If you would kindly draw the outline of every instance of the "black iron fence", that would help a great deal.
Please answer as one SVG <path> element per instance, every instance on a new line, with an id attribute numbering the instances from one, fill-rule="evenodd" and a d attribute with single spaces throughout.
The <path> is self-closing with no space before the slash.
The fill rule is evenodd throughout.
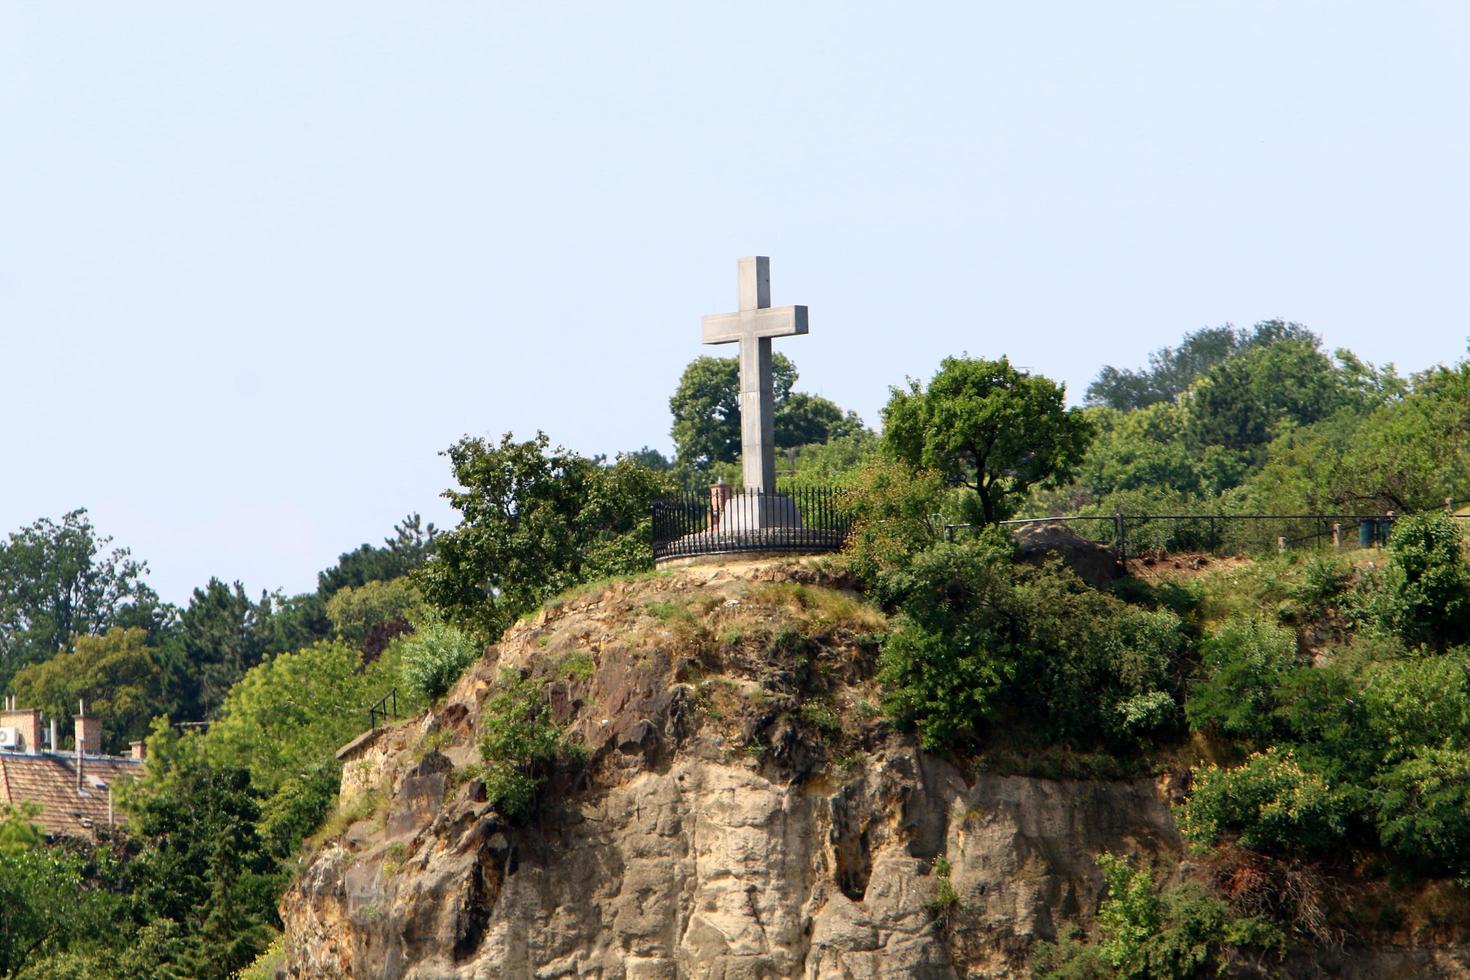
<path id="1" fill-rule="evenodd" d="M 652 510 L 654 560 L 732 553 L 782 552 L 797 553 L 817 553 L 841 550 L 851 529 L 851 519 L 842 504 L 842 492 L 828 488 L 794 488 L 779 492 L 757 491 L 736 491 L 721 483 L 705 493 L 688 493 L 654 502 Z"/>
<path id="2" fill-rule="evenodd" d="M 1120 559 L 1170 552 L 1204 552 L 1219 555 L 1236 555 L 1308 549 L 1325 550 L 1383 546 L 1391 530 L 1395 515 L 1320 514 L 1119 514 L 1107 515 L 1075 515 L 1002 521 L 1002 526 L 1019 529 L 1031 525 L 1066 524 L 1082 536 L 1110 546 Z M 946 524 L 946 535 L 951 539 L 973 530 L 972 524 Z"/>

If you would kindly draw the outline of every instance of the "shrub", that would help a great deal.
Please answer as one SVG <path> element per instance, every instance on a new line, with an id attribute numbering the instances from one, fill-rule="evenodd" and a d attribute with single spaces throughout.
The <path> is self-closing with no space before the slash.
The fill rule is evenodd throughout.
<path id="1" fill-rule="evenodd" d="M 1470 753 L 1462 749 L 1421 747 L 1400 763 L 1378 776 L 1375 797 L 1377 827 L 1383 844 L 1402 857 L 1433 872 L 1445 872 L 1462 876 L 1470 874 Z"/>
<path id="2" fill-rule="evenodd" d="M 1181 832 L 1195 847 L 1211 846 L 1227 834 L 1237 834 L 1243 847 L 1265 852 L 1319 851 L 1343 838 L 1348 807 L 1345 797 L 1328 786 L 1320 774 L 1303 769 L 1289 749 L 1274 747 L 1251 756 L 1243 765 L 1227 770 L 1213 765 L 1194 771 L 1194 792 L 1179 811 Z"/>
<path id="3" fill-rule="evenodd" d="M 962 543 L 942 543 L 915 556 L 906 567 L 887 573 L 879 581 L 880 597 L 898 609 L 893 632 L 884 641 L 879 662 L 885 709 L 897 723 L 917 728 L 926 749 L 957 746 L 974 738 L 1003 706 L 1014 711 L 1041 734 L 1081 747 L 1102 742 L 1117 748 L 1135 748 L 1140 739 L 1173 728 L 1179 717 L 1172 693 L 1175 665 L 1189 642 L 1182 622 L 1172 611 L 1139 609 L 1085 586 L 1072 572 L 1058 566 L 1012 566 L 1009 541 L 992 529 Z"/>
<path id="4" fill-rule="evenodd" d="M 1366 728 L 1381 759 L 1390 765 L 1404 759 L 1421 747 L 1442 746 L 1452 748 L 1465 748 L 1470 732 L 1470 679 L 1467 675 L 1465 660 L 1460 656 L 1439 656 L 1373 665 L 1360 696 Z"/>
<path id="5" fill-rule="evenodd" d="M 1125 859 L 1104 852 L 1096 858 L 1107 882 L 1107 894 L 1100 906 L 1096 921 L 1098 935 L 1091 945 L 1074 941 L 1057 946 L 1039 945 L 1034 974 L 1046 980 L 1077 980 L 1096 977 L 1121 977 L 1136 980 L 1170 980 L 1223 971 L 1237 951 L 1247 947 L 1280 951 L 1285 940 L 1280 930 L 1262 917 L 1234 917 L 1224 901 L 1191 884 L 1160 892 L 1145 869 L 1135 868 Z"/>
<path id="6" fill-rule="evenodd" d="M 1412 644 L 1421 642 L 1440 647 L 1465 639 L 1470 621 L 1470 572 L 1461 553 L 1461 534 L 1453 519 L 1440 513 L 1405 517 L 1396 522 L 1387 544 L 1391 564 L 1379 575 L 1366 577 L 1358 596 L 1357 617 L 1401 637 Z"/>
<path id="7" fill-rule="evenodd" d="M 1256 617 L 1237 617 L 1230 620 L 1203 644 L 1201 675 L 1192 688 L 1184 708 L 1193 727 L 1255 742 L 1262 742 L 1272 734 L 1272 714 L 1277 705 L 1277 686 L 1296 665 L 1297 645 L 1294 632 Z"/>
<path id="8" fill-rule="evenodd" d="M 563 747 L 563 729 L 554 722 L 543 682 L 522 676 L 514 670 L 501 671 L 496 692 L 486 704 L 481 750 L 485 766 L 483 778 L 488 800 L 505 816 L 516 820 L 525 816 L 533 809 L 537 792 Z"/>
<path id="9" fill-rule="evenodd" d="M 941 540 L 943 520 L 939 515 L 945 498 L 945 489 L 939 475 L 930 471 L 912 472 L 904 464 L 876 458 L 859 470 L 850 488 L 842 495 L 840 507 L 853 526 L 846 553 L 849 566 L 856 575 L 869 582 L 876 581 L 880 574 L 906 565 L 913 556 Z"/>
<path id="10" fill-rule="evenodd" d="M 1015 640 L 1025 613 L 1011 586 L 1009 545 L 996 535 L 960 544 L 942 543 L 915 556 L 911 563 L 882 577 L 879 584 L 880 596 L 900 608 L 896 629 L 884 640 L 879 660 L 879 678 L 884 687 L 884 708 L 897 723 L 916 727 L 926 750 L 948 746 L 972 735 L 998 708 L 1003 687 L 1015 673 L 1018 654 Z"/>
<path id="11" fill-rule="evenodd" d="M 469 636 L 454 627 L 441 622 L 433 622 L 425 626 L 403 642 L 401 669 L 402 680 L 406 689 L 427 703 L 439 700 L 481 653 L 479 647 Z"/>

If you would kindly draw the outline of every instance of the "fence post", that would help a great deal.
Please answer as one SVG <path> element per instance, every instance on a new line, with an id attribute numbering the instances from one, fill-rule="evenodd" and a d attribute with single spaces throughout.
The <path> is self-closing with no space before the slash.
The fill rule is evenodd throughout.
<path id="1" fill-rule="evenodd" d="M 1332 546 L 1334 550 L 1339 550 L 1340 546 L 1341 525 L 1340 522 L 1334 522 L 1332 526 Z"/>
<path id="2" fill-rule="evenodd" d="M 1447 515 L 1452 516 L 1454 515 L 1454 501 L 1452 497 L 1447 496 L 1445 499 L 1445 506 Z"/>
<path id="3" fill-rule="evenodd" d="M 1115 512 L 1114 516 L 1115 544 L 1119 561 L 1126 561 L 1124 518 L 1121 512 Z"/>
<path id="4" fill-rule="evenodd" d="M 1283 536 L 1277 536 L 1277 549 L 1278 553 L 1286 553 L 1286 538 Z"/>

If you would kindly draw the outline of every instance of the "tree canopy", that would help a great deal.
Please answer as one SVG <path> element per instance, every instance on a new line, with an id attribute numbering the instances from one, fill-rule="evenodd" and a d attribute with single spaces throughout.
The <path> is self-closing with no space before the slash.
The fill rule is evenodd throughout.
<path id="1" fill-rule="evenodd" d="M 640 466 L 626 457 L 609 467 L 560 447 L 553 448 L 544 432 L 520 442 L 507 432 L 496 445 L 468 436 L 447 450 L 459 488 L 444 493 L 462 517 L 459 527 L 438 536 L 434 553 L 417 575 L 424 597 L 452 621 L 487 639 L 493 638 L 523 612 L 572 585 L 592 577 L 650 568 L 651 501 L 672 488 L 670 475 Z"/>
<path id="2" fill-rule="evenodd" d="M 100 633 L 115 625 L 156 626 L 160 613 L 158 597 L 144 581 L 147 565 L 131 558 L 128 548 L 107 549 L 113 539 L 97 535 L 84 508 L 67 512 L 59 523 L 45 517 L 0 541 L 0 686 L 4 686 L 19 668 L 47 659 L 70 645 L 74 636 Z"/>
<path id="3" fill-rule="evenodd" d="M 1085 454 L 1093 428 L 1081 411 L 1064 407 L 1064 388 L 1044 377 L 1020 373 L 1003 357 L 997 360 L 946 357 L 927 389 L 915 379 L 905 388 L 895 388 L 883 413 L 885 444 L 894 455 L 912 467 L 934 469 L 950 481 L 975 491 L 979 518 L 987 525 L 1011 516 L 1031 486 L 1066 481 Z"/>
<path id="4" fill-rule="evenodd" d="M 687 366 L 669 403 L 673 419 L 672 433 L 676 449 L 675 463 L 689 471 L 704 471 L 714 464 L 738 462 L 742 448 L 738 359 L 701 356 Z M 777 352 L 772 359 L 775 443 L 782 450 L 864 433 L 867 428 L 854 412 L 846 411 L 822 396 L 792 391 L 798 376 L 794 363 L 785 355 Z"/>

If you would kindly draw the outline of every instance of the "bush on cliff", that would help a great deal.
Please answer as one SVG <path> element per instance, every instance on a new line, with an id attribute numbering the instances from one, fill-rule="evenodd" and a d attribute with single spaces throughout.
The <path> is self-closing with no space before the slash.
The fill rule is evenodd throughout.
<path id="1" fill-rule="evenodd" d="M 543 682 L 506 668 L 500 675 L 496 692 L 486 704 L 480 749 L 485 766 L 483 777 L 487 799 L 503 814 L 512 819 L 524 818 L 533 810 L 537 793 L 563 749 L 563 729 L 554 720 Z"/>
<path id="2" fill-rule="evenodd" d="M 1171 611 L 1141 609 L 1085 586 L 1073 573 L 1055 566 L 1035 568 L 1013 564 L 1010 540 L 992 529 L 967 542 L 937 544 L 879 578 L 878 597 L 897 612 L 896 627 L 885 640 L 879 662 L 885 709 L 897 723 L 917 730 L 926 749 L 964 747 L 1005 710 L 1045 736 L 1080 748 L 1098 744 L 1121 752 L 1179 728 L 1177 666 L 1189 643 L 1182 621 Z"/>

